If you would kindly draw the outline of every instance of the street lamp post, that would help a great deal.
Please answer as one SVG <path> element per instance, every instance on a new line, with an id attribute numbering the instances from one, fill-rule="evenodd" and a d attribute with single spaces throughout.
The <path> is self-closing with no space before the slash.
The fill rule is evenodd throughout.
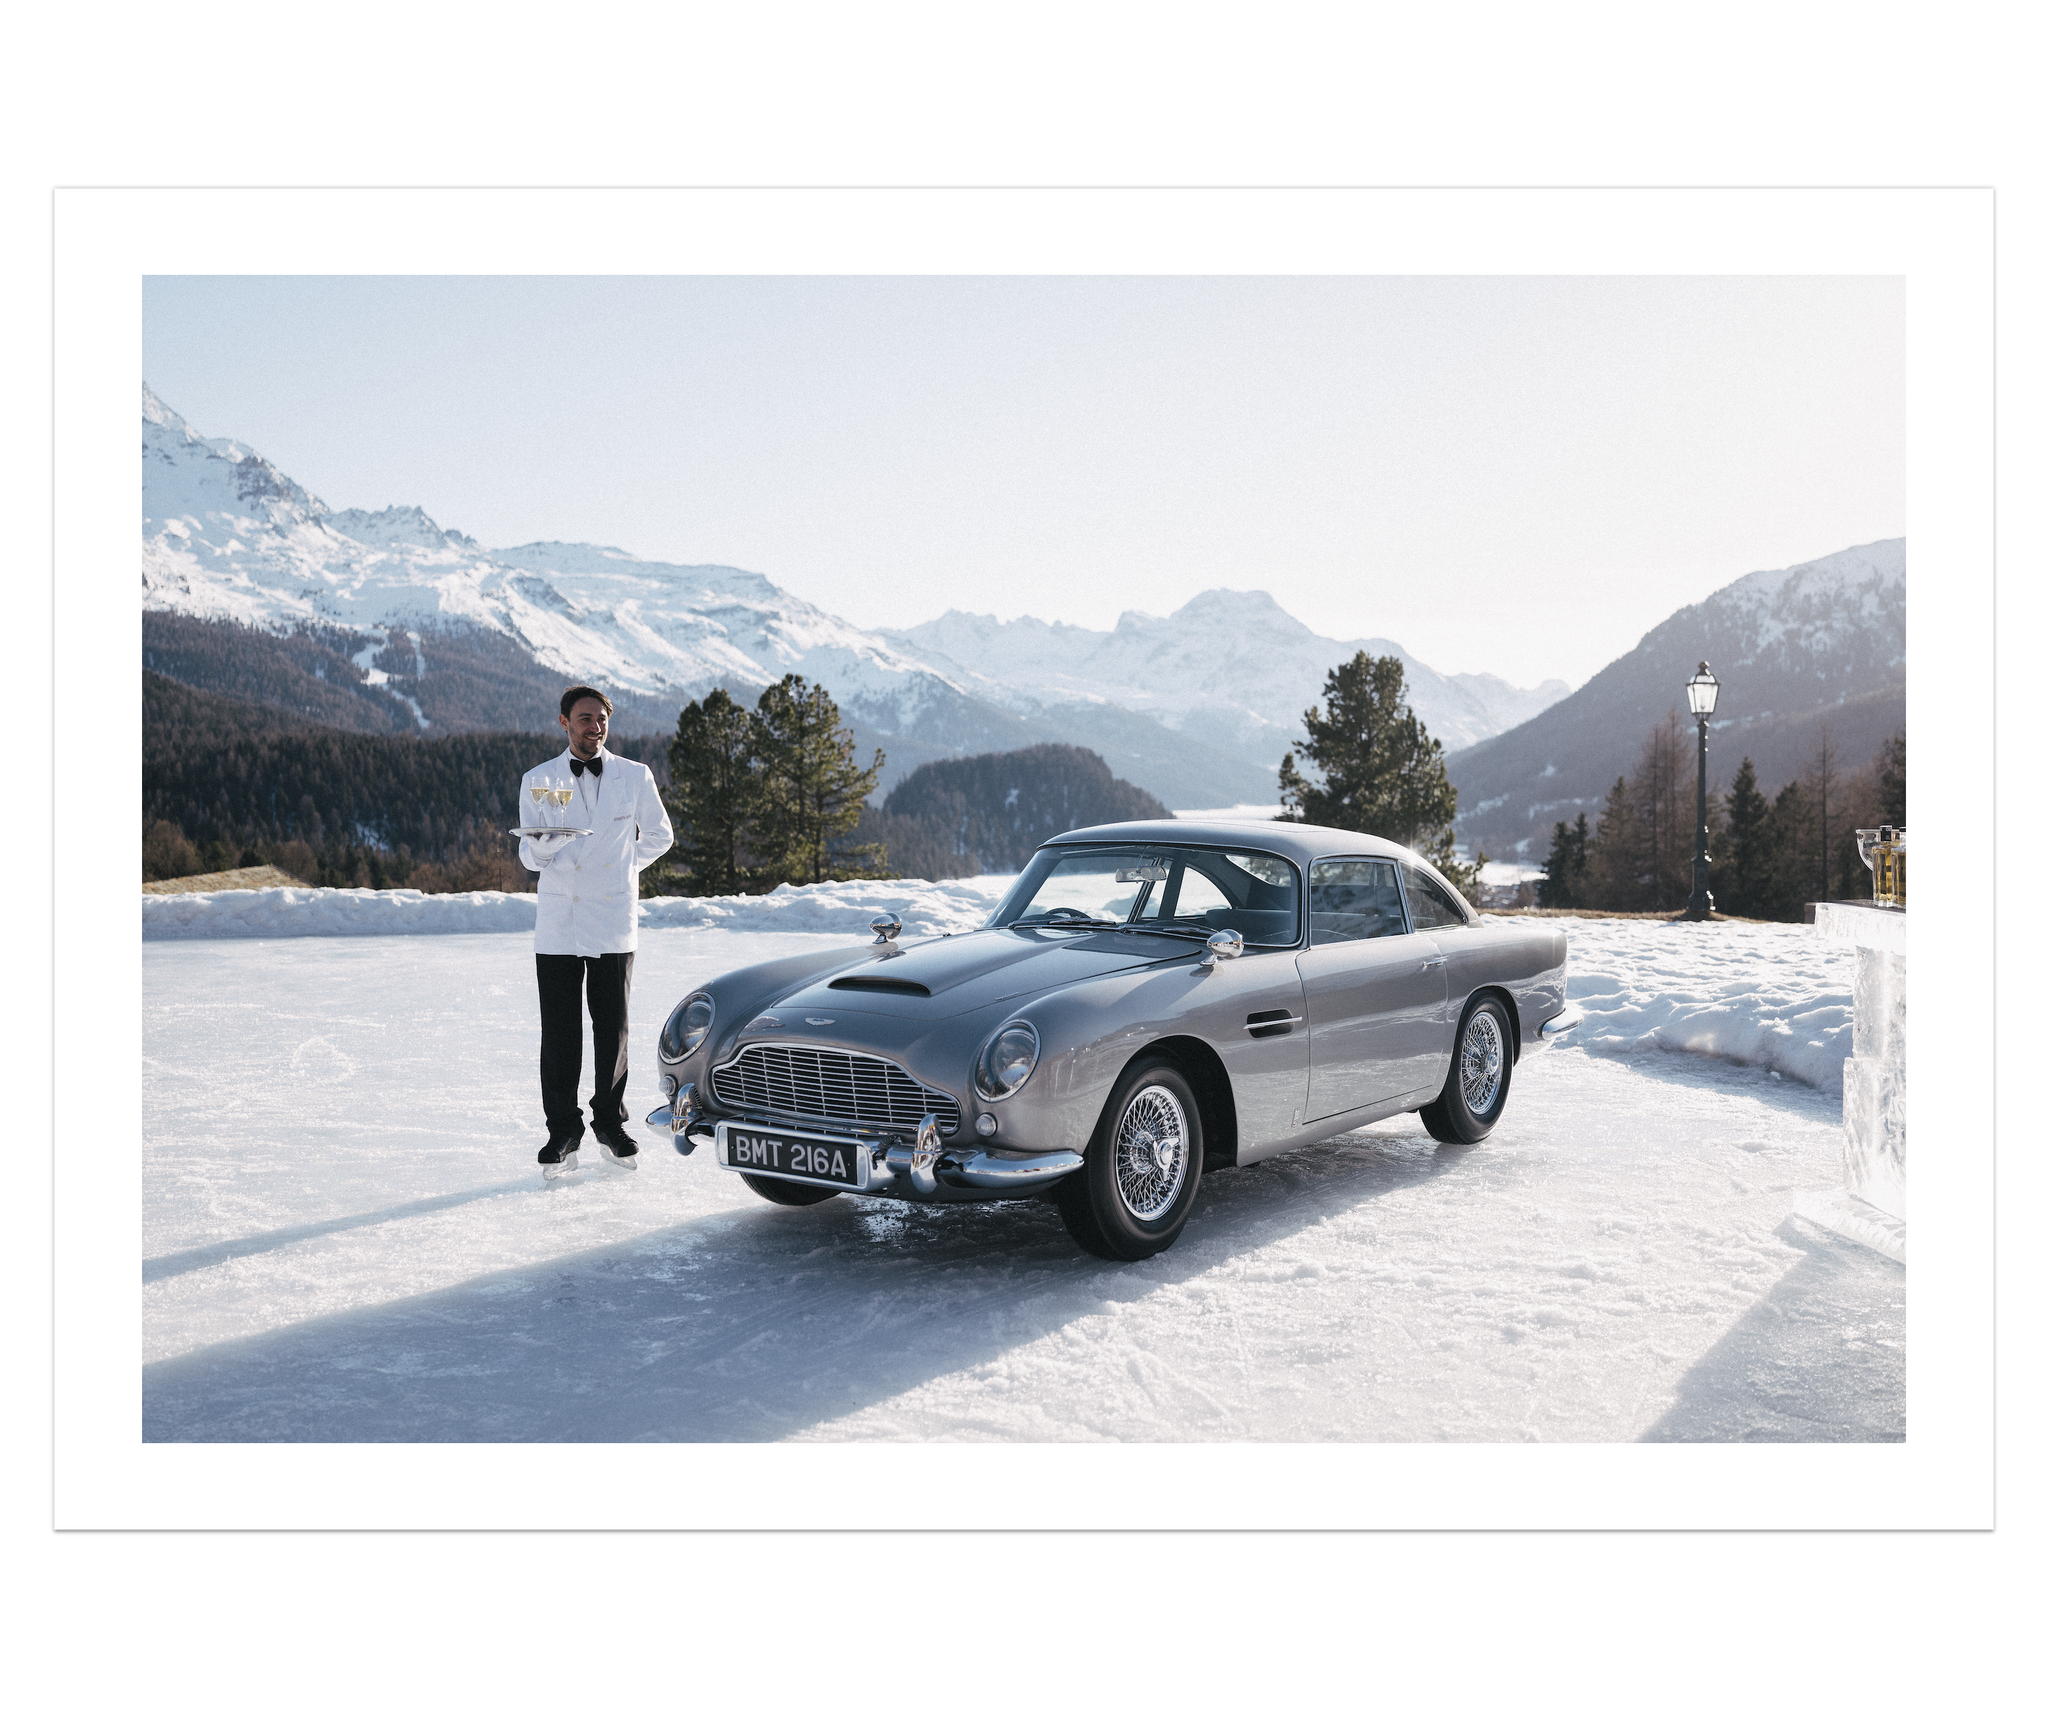
<path id="1" fill-rule="evenodd" d="M 1707 849 L 1706 792 L 1705 770 L 1709 719 L 1715 710 L 1719 687 L 1706 662 L 1702 661 L 1697 672 L 1686 684 L 1689 706 L 1698 726 L 1698 754 L 1696 844 L 1693 866 L 1693 888 L 1684 918 L 1697 921 L 1709 919 L 1714 908 L 1708 885 L 1709 858 Z"/>

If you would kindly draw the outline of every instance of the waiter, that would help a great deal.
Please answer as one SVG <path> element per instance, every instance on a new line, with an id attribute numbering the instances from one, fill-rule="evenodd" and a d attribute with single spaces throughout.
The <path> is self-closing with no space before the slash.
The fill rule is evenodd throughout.
<path id="1" fill-rule="evenodd" d="M 637 875 L 670 847 L 674 834 L 650 769 L 604 749 L 612 703 L 600 690 L 579 684 L 562 693 L 558 720 L 570 743 L 563 755 L 528 772 L 521 783 L 521 821 L 538 822 L 528 790 L 546 786 L 571 789 L 570 804 L 547 815 L 588 835 L 521 836 L 520 862 L 539 874 L 535 950 L 541 1021 L 540 1078 L 549 1139 L 537 1159 L 550 1182 L 574 1171 L 585 1125 L 579 1104 L 583 1003 L 587 995 L 595 1064 L 591 1125 L 606 1161 L 621 1169 L 637 1168 L 637 1145 L 624 1129 L 628 1060 L 628 1003 L 637 932 Z"/>

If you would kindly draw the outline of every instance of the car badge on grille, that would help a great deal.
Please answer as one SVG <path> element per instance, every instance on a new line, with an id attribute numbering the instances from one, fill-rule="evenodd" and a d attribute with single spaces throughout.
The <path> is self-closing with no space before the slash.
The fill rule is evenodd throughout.
<path id="1" fill-rule="evenodd" d="M 748 1023 L 746 1030 L 752 1031 L 757 1030 L 779 1028 L 783 1023 L 776 1017 L 768 1014 L 764 1014 L 756 1017 Z"/>
<path id="2" fill-rule="evenodd" d="M 804 1018 L 806 1024 L 814 1026 L 826 1026 L 835 1023 L 834 1017 L 808 1017 Z"/>

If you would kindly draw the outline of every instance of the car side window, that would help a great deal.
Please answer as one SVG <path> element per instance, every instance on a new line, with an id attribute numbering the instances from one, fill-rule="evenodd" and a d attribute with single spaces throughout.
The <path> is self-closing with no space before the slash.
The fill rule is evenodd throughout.
<path id="1" fill-rule="evenodd" d="M 1468 922 L 1466 915 L 1441 886 L 1411 865 L 1403 864 L 1402 869 L 1410 908 L 1417 930 L 1463 928 Z"/>
<path id="2" fill-rule="evenodd" d="M 1341 859 L 1317 861 L 1311 867 L 1310 896 L 1311 942 L 1317 946 L 1402 934 L 1407 930 L 1392 862 L 1379 860 Z"/>

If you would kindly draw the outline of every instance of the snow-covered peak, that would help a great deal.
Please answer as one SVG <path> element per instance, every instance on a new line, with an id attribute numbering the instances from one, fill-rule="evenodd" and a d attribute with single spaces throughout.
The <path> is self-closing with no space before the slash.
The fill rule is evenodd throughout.
<path id="1" fill-rule="evenodd" d="M 145 381 L 142 385 L 142 419 L 145 426 L 145 443 L 147 447 L 151 430 L 157 432 L 158 439 L 175 446 L 192 446 L 232 463 L 239 462 L 250 455 L 251 450 L 230 438 L 206 438 L 194 429 L 174 410 L 167 406 Z"/>
<path id="2" fill-rule="evenodd" d="M 1906 540 L 1890 539 L 1852 547 L 1796 566 L 1754 572 L 1732 582 L 1697 604 L 1681 610 L 1647 634 L 1638 650 L 1655 647 L 1681 634 L 1700 638 L 1718 675 L 1728 670 L 1752 670 L 1751 676 L 1788 672 L 1846 684 L 1902 668 L 1905 658 Z"/>
<path id="3" fill-rule="evenodd" d="M 477 551 L 479 546 L 474 539 L 458 531 L 445 530 L 418 505 L 406 507 L 394 506 L 375 512 L 349 508 L 329 514 L 329 525 L 339 533 L 363 544 L 379 547 L 407 546 L 435 550 Z"/>
<path id="4" fill-rule="evenodd" d="M 1519 722 L 1565 692 L 1561 683 L 1537 692 L 1521 691 L 1491 677 L 1442 676 L 1384 637 L 1340 640 L 1322 636 L 1264 592 L 1216 588 L 1198 593 L 1167 617 L 1126 610 L 1108 632 L 1023 617 L 1009 623 L 957 611 L 889 636 L 907 648 L 943 662 L 979 695 L 1019 710 L 1067 703 L 1112 704 L 1136 710 L 1249 758 L 1275 763 L 1299 730 L 1302 711 L 1320 698 L 1326 673 L 1361 650 L 1402 659 L 1410 701 L 1432 734 L 1452 750 Z"/>
<path id="5" fill-rule="evenodd" d="M 693 696 L 715 682 L 760 687 L 794 671 L 828 685 L 850 713 L 892 727 L 959 691 L 923 661 L 787 593 L 759 574 L 724 566 L 682 566 L 643 559 L 616 547 L 548 541 L 491 551 L 414 505 L 332 512 L 260 456 L 233 443 L 208 442 L 152 391 L 144 389 L 144 605 L 280 628 L 317 620 L 380 636 L 390 627 L 444 626 L 500 633 L 549 671 L 664 700 Z"/>

